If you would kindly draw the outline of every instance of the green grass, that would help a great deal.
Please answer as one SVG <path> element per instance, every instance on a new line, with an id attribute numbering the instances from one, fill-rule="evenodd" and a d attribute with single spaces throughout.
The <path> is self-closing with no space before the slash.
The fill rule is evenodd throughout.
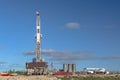
<path id="1" fill-rule="evenodd" d="M 120 77 L 59 77 L 59 79 L 64 80 L 120 80 Z"/>

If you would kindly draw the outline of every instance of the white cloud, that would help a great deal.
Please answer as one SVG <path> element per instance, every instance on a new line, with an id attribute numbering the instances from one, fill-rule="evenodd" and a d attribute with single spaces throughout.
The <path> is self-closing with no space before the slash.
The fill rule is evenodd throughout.
<path id="1" fill-rule="evenodd" d="M 47 50 L 42 50 L 41 54 L 42 52 L 42 56 L 43 55 L 47 57 L 47 58 L 51 60 L 52 59 L 53 60 L 60 61 L 64 61 L 68 60 L 66 61 L 77 60 L 88 60 L 91 59 L 89 60 L 93 59 L 93 57 L 89 56 L 95 52 L 91 51 L 87 51 L 89 50 L 81 51 L 77 50 L 73 51 L 69 50 L 57 50 L 49 49 L 45 49 Z M 26 55 L 35 55 L 35 51 L 32 51 L 28 52 L 23 53 Z"/>
<path id="2" fill-rule="evenodd" d="M 80 24 L 76 22 L 70 22 L 66 24 L 66 27 L 70 29 L 79 29 L 80 28 Z"/>
<path id="3" fill-rule="evenodd" d="M 46 59 L 53 60 L 61 62 L 68 62 L 82 60 L 107 60 L 120 59 L 120 58 L 119 54 L 118 56 L 106 56 L 100 57 L 92 55 L 96 52 L 87 50 L 84 51 L 80 51 L 76 50 L 75 51 L 67 50 L 60 50 L 46 49 L 47 50 L 42 50 L 41 54 L 42 52 L 42 56 L 43 55 L 46 57 L 48 58 Z M 25 53 L 25 55 L 35 55 L 35 51 L 33 51 Z"/>

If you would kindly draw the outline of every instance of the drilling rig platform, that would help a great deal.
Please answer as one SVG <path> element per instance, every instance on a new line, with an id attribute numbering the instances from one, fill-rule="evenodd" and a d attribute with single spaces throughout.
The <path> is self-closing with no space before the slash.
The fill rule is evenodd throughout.
<path id="1" fill-rule="evenodd" d="M 26 74 L 29 75 L 46 75 L 48 71 L 48 67 L 47 62 L 44 61 L 41 57 L 41 46 L 40 48 L 41 44 L 41 40 L 42 36 L 40 30 L 40 16 L 39 12 L 36 12 L 37 19 L 36 22 L 36 34 L 35 38 L 36 40 L 36 49 L 35 53 L 36 51 L 36 56 L 35 60 L 34 60 L 31 62 L 26 62 Z"/>

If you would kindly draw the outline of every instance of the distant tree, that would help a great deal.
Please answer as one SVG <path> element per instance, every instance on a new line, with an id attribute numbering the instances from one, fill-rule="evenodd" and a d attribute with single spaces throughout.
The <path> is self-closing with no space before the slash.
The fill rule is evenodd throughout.
<path id="1" fill-rule="evenodd" d="M 18 71 L 14 72 L 17 73 L 19 75 L 25 75 L 26 72 L 24 71 Z"/>
<path id="2" fill-rule="evenodd" d="M 17 73 L 19 75 L 24 75 L 25 73 L 25 71 L 19 71 L 11 70 L 11 69 L 7 72 L 11 74 L 13 73 Z"/>

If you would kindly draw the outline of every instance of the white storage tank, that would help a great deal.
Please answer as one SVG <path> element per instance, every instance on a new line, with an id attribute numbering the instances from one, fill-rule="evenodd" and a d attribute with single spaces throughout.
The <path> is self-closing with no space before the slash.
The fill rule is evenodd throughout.
<path id="1" fill-rule="evenodd" d="M 72 64 L 68 64 L 68 72 L 72 72 Z"/>
<path id="2" fill-rule="evenodd" d="M 67 71 L 68 67 L 67 69 L 67 64 L 63 64 L 63 68 L 64 72 L 68 72 Z"/>
<path id="3" fill-rule="evenodd" d="M 72 72 L 76 72 L 76 64 L 72 64 Z"/>

